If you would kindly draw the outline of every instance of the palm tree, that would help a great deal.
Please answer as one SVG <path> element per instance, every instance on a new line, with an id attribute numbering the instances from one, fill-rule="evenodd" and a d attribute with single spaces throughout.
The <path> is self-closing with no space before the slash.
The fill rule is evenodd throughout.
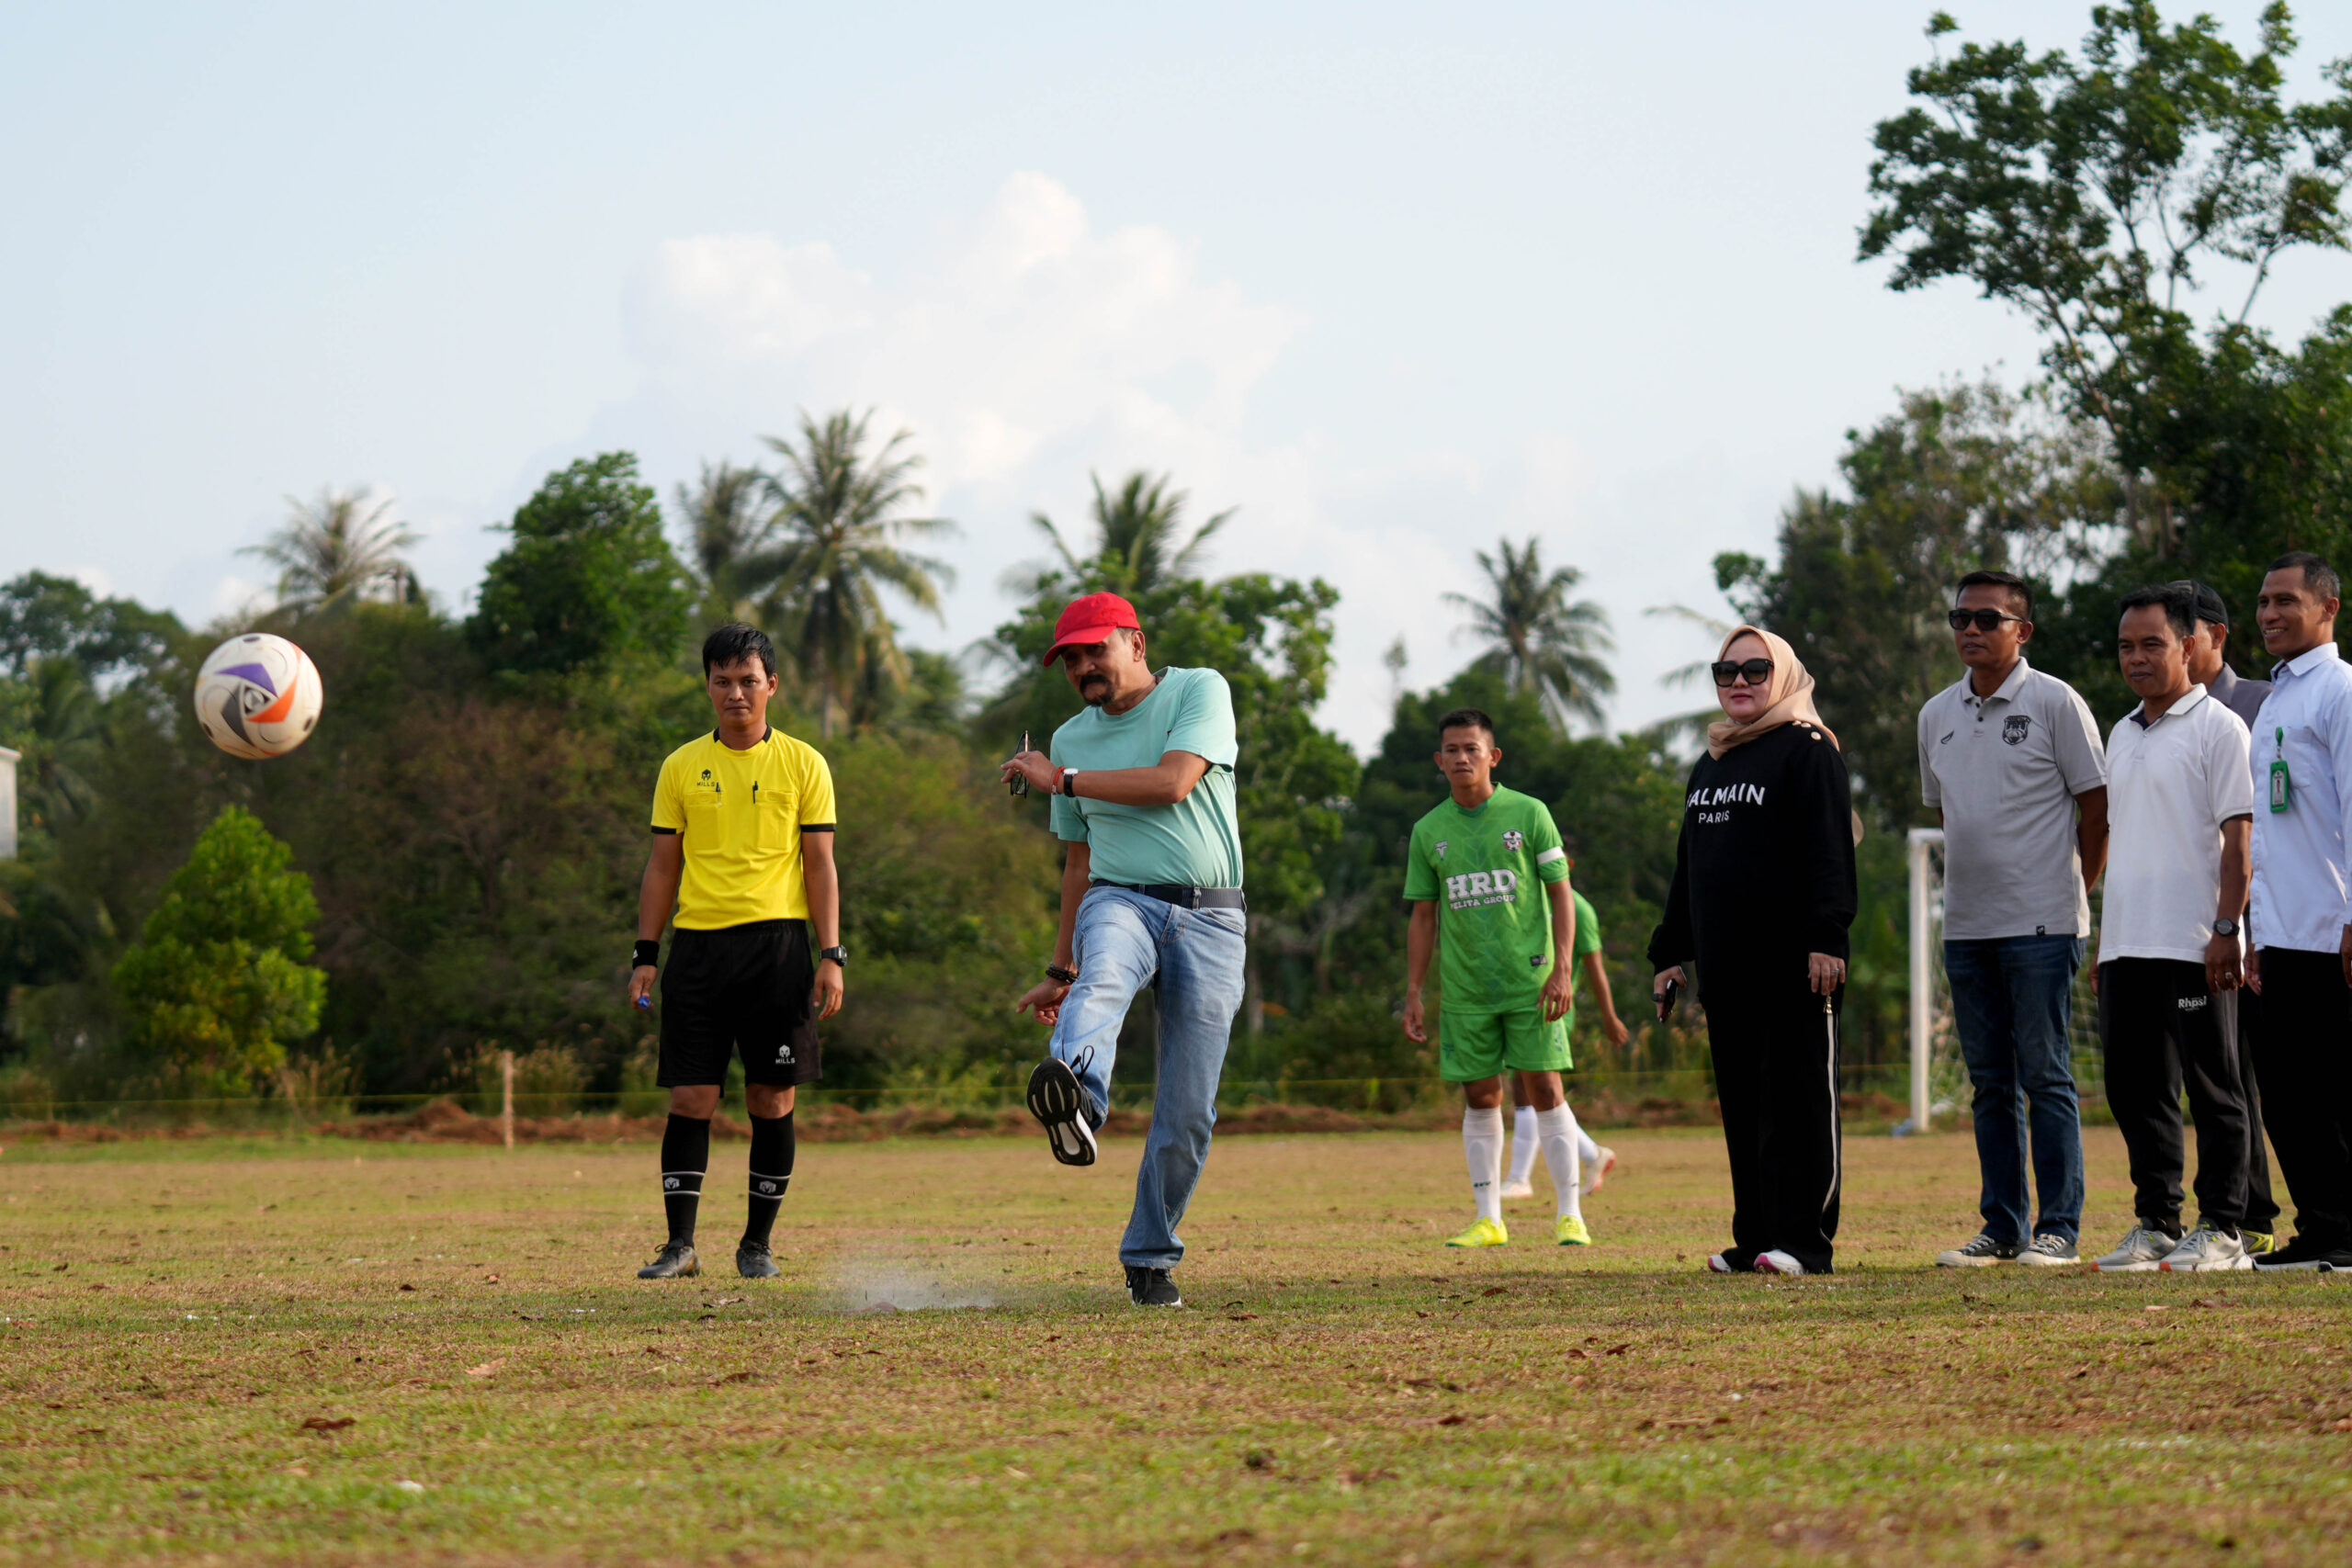
<path id="1" fill-rule="evenodd" d="M 1114 495 L 1105 492 L 1098 475 L 1091 475 L 1094 494 L 1091 511 L 1097 536 L 1093 556 L 1081 560 L 1045 513 L 1033 513 L 1031 521 L 1052 543 L 1065 567 L 1075 579 L 1095 574 L 1104 588 L 1127 595 L 1148 591 L 1168 581 L 1193 575 L 1204 558 L 1206 543 L 1238 510 L 1231 507 L 1210 517 L 1179 545 L 1177 541 L 1189 493 L 1170 488 L 1173 477 L 1137 470 L 1125 479 Z"/>
<path id="2" fill-rule="evenodd" d="M 266 542 L 240 550 L 266 558 L 280 568 L 277 589 L 281 607 L 300 613 L 319 610 L 348 598 L 367 598 L 377 592 L 392 603 L 413 602 L 421 596 L 412 571 L 400 554 L 422 537 L 389 513 L 394 502 L 390 495 L 369 505 L 365 492 L 322 487 L 317 501 L 308 503 L 288 496 L 288 516 L 285 525 Z"/>
<path id="3" fill-rule="evenodd" d="M 956 526 L 946 519 L 895 515 L 923 494 L 910 477 L 922 459 L 900 449 L 911 434 L 901 430 L 869 454 L 866 431 L 871 418 L 837 411 L 820 423 L 803 412 L 798 443 L 787 437 L 764 438 L 784 461 L 786 472 L 765 476 L 763 488 L 773 504 L 775 542 L 745 558 L 743 581 L 768 585 L 763 605 L 819 699 L 820 733 L 831 737 L 837 705 L 845 710 L 862 678 L 875 672 L 895 688 L 907 681 L 908 666 L 880 598 L 886 586 L 944 623 L 940 593 L 955 578 L 946 562 L 902 548 L 903 541 L 950 535 Z"/>
<path id="4" fill-rule="evenodd" d="M 1722 715 L 1718 706 L 1710 705 L 1661 719 L 1644 733 L 1647 739 L 1661 750 L 1669 750 L 1703 737 L 1709 725 Z M 1736 628 L 1732 625 L 1684 604 L 1676 603 L 1645 608 L 1644 615 L 1679 620 L 1707 633 L 1718 649 Z M 1707 675 L 1715 656 L 1712 655 L 1671 669 L 1658 678 L 1661 685 L 1685 688 Z"/>
<path id="5" fill-rule="evenodd" d="M 698 567 L 707 590 L 706 608 L 714 619 L 745 621 L 752 617 L 755 586 L 745 572 L 773 531 L 774 519 L 763 508 L 765 478 L 756 468 L 738 467 L 723 459 L 715 465 L 704 461 L 695 485 L 678 484 L 674 501 L 688 527 L 692 557 Z"/>
<path id="6" fill-rule="evenodd" d="M 1510 691 L 1534 691 L 1555 725 L 1565 733 L 1571 716 L 1583 717 L 1598 728 L 1605 721 L 1599 699 L 1614 693 L 1614 678 L 1599 653 L 1615 650 L 1606 611 L 1594 601 L 1569 601 L 1568 594 L 1582 579 L 1579 570 L 1563 565 L 1545 574 L 1539 558 L 1540 541 L 1532 536 L 1517 549 L 1507 537 L 1499 542 L 1499 561 L 1480 551 L 1476 558 L 1491 584 L 1492 598 L 1483 601 L 1450 592 L 1446 600 L 1469 613 L 1470 625 L 1463 630 L 1491 645 L 1474 665 L 1502 676 Z"/>

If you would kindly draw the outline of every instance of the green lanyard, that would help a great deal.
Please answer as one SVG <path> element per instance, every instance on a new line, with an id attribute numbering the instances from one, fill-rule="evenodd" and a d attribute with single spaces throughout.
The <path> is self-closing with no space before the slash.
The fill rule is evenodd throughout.
<path id="1" fill-rule="evenodd" d="M 2283 755 L 2283 726 L 2276 729 L 2275 742 L 2277 749 L 2276 757 L 2269 770 L 2269 810 L 2276 815 L 2287 812 L 2291 805 L 2291 782 L 2288 763 Z"/>

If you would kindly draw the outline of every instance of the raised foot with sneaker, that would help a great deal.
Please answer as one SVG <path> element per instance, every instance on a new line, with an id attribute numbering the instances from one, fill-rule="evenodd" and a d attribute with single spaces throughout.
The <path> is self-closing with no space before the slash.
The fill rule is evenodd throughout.
<path id="1" fill-rule="evenodd" d="M 1531 1182 L 1506 1182 L 1498 1190 L 1498 1196 L 1504 1200 L 1516 1200 L 1530 1199 L 1534 1196 L 1534 1190 Z"/>
<path id="2" fill-rule="evenodd" d="M 1087 1094 L 1069 1065 L 1050 1056 L 1034 1068 L 1026 1094 L 1027 1109 L 1047 1132 L 1053 1157 L 1064 1166 L 1091 1167 L 1097 1159 L 1095 1131 L 1087 1113 Z"/>
<path id="3" fill-rule="evenodd" d="M 2161 1271 L 2171 1272 L 2241 1271 L 2252 1269 L 2254 1260 L 2246 1252 L 2240 1237 L 2200 1222 L 2159 1262 Z"/>
<path id="4" fill-rule="evenodd" d="M 770 1244 L 763 1241 L 742 1240 L 739 1244 L 735 1262 L 740 1276 L 746 1279 L 770 1279 L 779 1277 L 781 1271 L 774 1258 Z"/>
<path id="5" fill-rule="evenodd" d="M 1583 1219 L 1576 1215 L 1562 1215 L 1555 1220 L 1555 1233 L 1556 1245 L 1566 1247 L 1592 1245 L 1592 1237 Z"/>
<path id="6" fill-rule="evenodd" d="M 2154 1271 L 2165 1257 L 2180 1244 L 2179 1238 L 2159 1226 L 2141 1220 L 2132 1227 L 2114 1249 L 2094 1260 L 2093 1268 L 2099 1272 L 2133 1272 Z"/>
<path id="7" fill-rule="evenodd" d="M 1480 1217 L 1464 1230 L 1447 1239 L 1444 1245 L 1451 1247 L 1482 1247 L 1508 1245 L 1509 1235 L 1507 1229 L 1501 1222 Z"/>
<path id="8" fill-rule="evenodd" d="M 1980 1233 L 1976 1237 L 1960 1247 L 1941 1252 L 1936 1258 L 1936 1266 L 1943 1268 L 1978 1268 L 2018 1259 L 2022 1249 L 2018 1243 L 1999 1241 L 1986 1234 Z"/>
<path id="9" fill-rule="evenodd" d="M 1607 1145 L 1596 1145 L 1596 1158 L 1584 1164 L 1579 1171 L 1579 1185 L 1581 1193 L 1587 1197 L 1600 1190 L 1618 1161 L 1617 1154 Z"/>
<path id="10" fill-rule="evenodd" d="M 692 1242 L 673 1239 L 665 1243 L 653 1261 L 638 1271 L 638 1278 L 645 1280 L 661 1280 L 698 1276 L 700 1271 L 698 1258 Z"/>
<path id="11" fill-rule="evenodd" d="M 1126 1283 L 1131 1304 L 1140 1306 L 1182 1307 L 1184 1303 L 1169 1269 L 1156 1267 L 1125 1266 Z"/>

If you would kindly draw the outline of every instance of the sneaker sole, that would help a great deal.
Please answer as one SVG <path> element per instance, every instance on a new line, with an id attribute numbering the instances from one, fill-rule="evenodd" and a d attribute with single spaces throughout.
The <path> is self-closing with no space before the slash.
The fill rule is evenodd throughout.
<path id="1" fill-rule="evenodd" d="M 648 1269 L 639 1270 L 636 1277 L 641 1280 L 657 1280 L 698 1277 L 701 1271 L 698 1261 L 672 1272 L 665 1273 Z"/>
<path id="2" fill-rule="evenodd" d="M 2262 1272 L 2308 1271 L 2329 1272 L 2336 1271 L 2336 1266 L 2325 1259 L 2315 1259 L 2278 1262 L 2265 1257 L 2255 1259 L 2256 1270 Z"/>
<path id="3" fill-rule="evenodd" d="M 2247 1271 L 2253 1268 L 2253 1258 L 2243 1255 L 2233 1258 L 2192 1265 L 2185 1265 L 2177 1268 L 2168 1259 L 2161 1261 L 2157 1266 L 2161 1271 L 2171 1273 L 2187 1273 Z"/>
<path id="4" fill-rule="evenodd" d="M 1053 1157 L 1065 1166 L 1086 1167 L 1096 1163 L 1097 1146 L 1094 1134 L 1083 1114 L 1084 1092 L 1074 1073 L 1059 1059 L 1048 1058 L 1034 1068 L 1026 1094 L 1027 1109 L 1046 1131 Z"/>
<path id="5" fill-rule="evenodd" d="M 2024 1254 L 2017 1260 L 2025 1267 L 2041 1269 L 2078 1268 L 2082 1261 L 2079 1258 L 2054 1258 L 2039 1255 Z"/>
<path id="6" fill-rule="evenodd" d="M 1966 1269 L 1987 1267 L 2018 1260 L 2016 1257 L 2003 1258 L 1996 1256 L 1977 1257 L 1961 1257 L 1951 1254 L 1939 1255 L 1935 1265 L 1939 1268 Z"/>
<path id="7" fill-rule="evenodd" d="M 2162 1259 L 2148 1259 L 2125 1263 L 2110 1264 L 2104 1261 L 2096 1261 L 2092 1264 L 2093 1271 L 2119 1273 L 2154 1271 L 2162 1268 Z"/>

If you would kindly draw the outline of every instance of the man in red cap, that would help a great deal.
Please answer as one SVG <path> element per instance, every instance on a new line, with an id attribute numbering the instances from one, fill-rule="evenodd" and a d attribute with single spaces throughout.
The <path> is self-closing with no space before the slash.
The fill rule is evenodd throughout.
<path id="1" fill-rule="evenodd" d="M 1045 662 L 1059 661 L 1086 707 L 1055 732 L 1048 752 L 1022 751 L 1003 770 L 1051 795 L 1052 828 L 1067 847 L 1057 952 L 1044 979 L 1017 1003 L 1053 1028 L 1049 1056 L 1034 1070 L 1027 1099 L 1060 1163 L 1093 1164 L 1120 1029 L 1135 994 L 1149 986 L 1157 998 L 1159 1071 L 1152 1122 L 1137 1179 L 1136 1204 L 1120 1251 L 1134 1304 L 1182 1306 L 1170 1272 L 1184 1251 L 1176 1232 L 1205 1159 L 1231 1023 L 1243 998 L 1246 919 L 1235 801 L 1236 726 L 1227 682 L 1210 669 L 1150 668 L 1137 615 L 1128 601 L 1108 592 L 1081 596 L 1062 613 Z"/>

